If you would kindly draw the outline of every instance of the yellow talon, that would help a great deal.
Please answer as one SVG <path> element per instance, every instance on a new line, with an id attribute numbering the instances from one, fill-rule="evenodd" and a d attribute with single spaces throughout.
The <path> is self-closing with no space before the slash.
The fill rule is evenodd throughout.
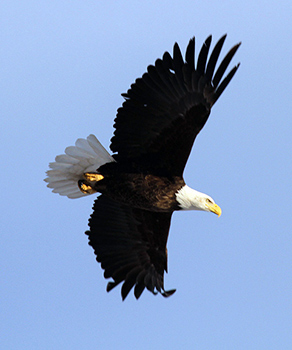
<path id="1" fill-rule="evenodd" d="M 81 191 L 82 192 L 86 194 L 92 194 L 96 192 L 92 187 L 84 182 L 85 181 L 79 180 L 78 183 L 79 188 Z"/>
<path id="2" fill-rule="evenodd" d="M 84 177 L 87 181 L 91 182 L 95 181 L 96 182 L 101 180 L 105 177 L 103 175 L 96 173 L 92 173 L 88 172 L 83 174 Z"/>

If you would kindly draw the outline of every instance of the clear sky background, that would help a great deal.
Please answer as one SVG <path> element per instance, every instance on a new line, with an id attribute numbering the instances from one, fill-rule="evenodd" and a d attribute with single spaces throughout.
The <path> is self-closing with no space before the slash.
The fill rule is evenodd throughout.
<path id="1" fill-rule="evenodd" d="M 292 88 L 291 1 L 185 1 L 181 0 L 147 1 L 82 1 L 72 0 L 30 1 L 2 0 L 0 6 L 0 86 L 1 142 L 0 153 L 2 181 L 1 189 L 0 300 L 0 349 L 71 349 L 201 349 L 292 349 L 292 256 L 291 207 L 292 149 L 291 132 Z M 123 100 L 120 94 L 167 50 L 171 51 L 176 40 L 184 51 L 190 38 L 195 35 L 197 51 L 209 34 L 213 34 L 213 44 L 225 33 L 229 33 L 222 53 L 241 40 L 242 44 L 230 67 L 241 61 L 241 66 L 227 89 L 213 108 L 210 119 L 196 141 L 185 172 L 185 180 L 192 187 L 211 195 L 224 211 L 219 219 L 210 213 L 196 212 L 174 213 L 168 245 L 169 255 L 169 271 L 165 279 L 166 289 L 177 288 L 177 292 L 168 299 L 145 292 L 137 302 L 132 293 L 122 303 L 119 288 L 107 293 L 102 271 L 84 234 L 95 196 L 73 201 L 50 192 L 43 180 L 49 163 L 77 139 L 94 133 L 108 149 L 113 131 L 113 119 Z"/>

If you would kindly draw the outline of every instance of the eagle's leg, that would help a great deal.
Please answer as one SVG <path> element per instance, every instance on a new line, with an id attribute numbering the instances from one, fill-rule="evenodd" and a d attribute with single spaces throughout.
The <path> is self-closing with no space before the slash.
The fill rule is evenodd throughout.
<path id="1" fill-rule="evenodd" d="M 79 180 L 78 183 L 79 188 L 83 193 L 90 194 L 97 192 L 94 188 L 95 183 L 103 179 L 104 178 L 101 174 L 92 172 L 88 172 L 83 174 L 83 179 Z"/>

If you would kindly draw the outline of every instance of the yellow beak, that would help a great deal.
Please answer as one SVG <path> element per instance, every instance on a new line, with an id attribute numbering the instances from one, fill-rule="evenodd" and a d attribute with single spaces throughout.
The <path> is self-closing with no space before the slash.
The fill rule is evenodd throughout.
<path id="1" fill-rule="evenodd" d="M 216 204 L 214 203 L 210 204 L 208 203 L 206 204 L 210 211 L 214 213 L 220 217 L 222 212 L 221 208 Z"/>

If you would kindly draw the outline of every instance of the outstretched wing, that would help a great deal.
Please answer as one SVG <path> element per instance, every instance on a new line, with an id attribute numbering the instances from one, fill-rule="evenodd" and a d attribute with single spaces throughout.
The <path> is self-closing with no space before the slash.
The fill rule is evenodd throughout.
<path id="1" fill-rule="evenodd" d="M 93 208 L 94 210 L 89 221 L 90 230 L 85 233 L 89 236 L 89 243 L 93 248 L 95 252 L 97 261 L 100 262 L 103 269 L 105 278 L 113 278 L 113 282 L 109 282 L 107 286 L 107 291 L 109 291 L 122 282 L 124 282 L 121 291 L 122 297 L 124 300 L 134 285 L 134 296 L 138 299 L 146 287 L 150 291 L 155 294 L 159 292 L 164 296 L 169 296 L 176 290 L 164 291 L 164 271 L 167 271 L 167 256 L 166 247 L 171 218 L 172 213 L 158 213 L 132 208 L 121 204 L 110 199 L 104 195 L 100 195 L 96 200 Z"/>
<path id="2" fill-rule="evenodd" d="M 182 176 L 183 171 L 192 147 L 194 140 L 207 121 L 211 108 L 229 83 L 238 68 L 239 64 L 233 68 L 223 80 L 221 80 L 232 58 L 236 52 L 240 44 L 234 46 L 224 58 L 214 74 L 216 64 L 226 36 L 225 34 L 215 46 L 207 62 L 207 58 L 211 42 L 211 36 L 208 37 L 202 47 L 195 68 L 195 38 L 191 39 L 188 45 L 184 62 L 177 42 L 174 46 L 172 58 L 167 51 L 162 58 L 156 61 L 154 66 L 150 65 L 144 75 L 135 82 L 124 96 L 126 100 L 118 111 L 115 121 L 115 130 L 110 149 L 118 153 L 113 156 L 118 161 L 129 162 L 141 170 L 147 171 L 161 175 L 173 175 Z"/>

